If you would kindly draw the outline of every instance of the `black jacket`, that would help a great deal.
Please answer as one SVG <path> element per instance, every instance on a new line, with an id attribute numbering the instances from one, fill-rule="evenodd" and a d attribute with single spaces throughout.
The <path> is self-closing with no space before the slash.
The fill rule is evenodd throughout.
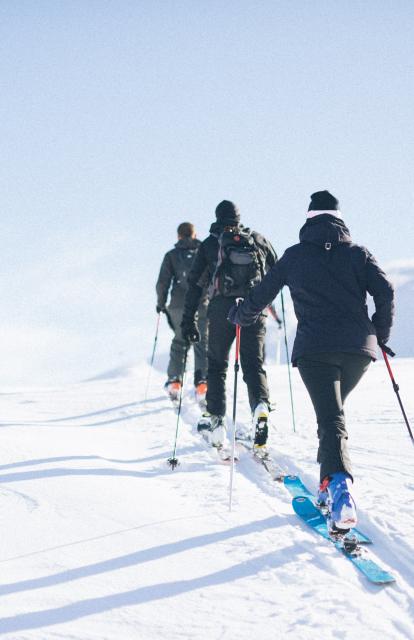
<path id="1" fill-rule="evenodd" d="M 393 318 L 393 288 L 369 251 L 365 248 L 352 243 L 349 231 L 341 219 L 329 214 L 322 214 L 308 220 L 300 231 L 300 243 L 288 248 L 282 257 L 266 276 L 262 282 L 254 288 L 239 309 L 235 319 L 242 325 L 252 324 L 261 310 L 271 302 L 285 284 L 289 287 L 298 321 L 297 331 L 292 354 L 293 364 L 301 355 L 324 352 L 353 352 L 366 354 L 375 359 L 377 355 L 377 339 L 383 341 L 388 340 Z M 367 292 L 373 297 L 376 311 L 370 321 L 366 301 Z"/>
<path id="2" fill-rule="evenodd" d="M 191 321 L 194 317 L 201 296 L 202 296 L 204 288 L 210 284 L 213 278 L 218 260 L 219 244 L 218 240 L 224 226 L 216 222 L 210 226 L 210 234 L 201 244 L 192 267 L 188 280 L 188 289 L 185 300 L 184 313 L 184 318 Z M 274 265 L 276 261 L 276 254 L 271 244 L 259 233 L 253 231 L 251 232 L 255 242 L 265 257 L 265 269 L 266 271 Z M 241 224 L 237 225 L 246 231 L 250 231 Z"/>
<path id="3" fill-rule="evenodd" d="M 166 253 L 162 262 L 158 279 L 156 284 L 157 300 L 157 304 L 162 308 L 166 306 L 169 292 L 171 287 L 170 303 L 169 306 L 173 308 L 183 308 L 187 287 L 187 282 L 183 283 L 179 283 L 178 275 L 180 271 L 180 260 L 179 253 L 186 250 L 195 248 L 199 249 L 201 245 L 201 241 L 197 239 L 185 238 L 179 240 L 170 251 Z M 206 303 L 206 292 L 202 293 L 200 303 Z"/>

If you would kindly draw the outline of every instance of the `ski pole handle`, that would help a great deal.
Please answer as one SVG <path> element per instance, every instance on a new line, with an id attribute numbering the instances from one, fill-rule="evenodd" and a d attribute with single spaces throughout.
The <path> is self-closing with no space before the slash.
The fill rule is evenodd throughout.
<path id="1" fill-rule="evenodd" d="M 394 353 L 392 349 L 383 343 L 379 341 L 378 344 L 382 352 L 384 353 L 384 352 L 391 357 L 395 357 L 396 354 Z"/>

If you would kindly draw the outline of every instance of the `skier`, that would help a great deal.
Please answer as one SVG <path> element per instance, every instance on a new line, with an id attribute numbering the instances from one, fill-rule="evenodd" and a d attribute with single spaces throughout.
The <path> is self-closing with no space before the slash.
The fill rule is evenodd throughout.
<path id="1" fill-rule="evenodd" d="M 353 479 L 343 407 L 345 399 L 377 356 L 377 342 L 386 343 L 389 337 L 393 316 L 393 287 L 368 250 L 353 243 L 348 229 L 344 224 L 337 199 L 326 190 L 312 194 L 306 221 L 299 234 L 300 243 L 290 247 L 257 287 L 253 289 L 241 306 L 230 309 L 229 320 L 247 327 L 260 320 L 260 311 L 271 302 L 285 284 L 289 287 L 298 321 L 297 331 L 292 354 L 293 366 L 297 366 L 314 406 L 318 426 L 320 475 L 319 502 L 329 508 L 331 529 L 343 532 L 354 526 L 357 520 L 355 502 L 351 493 Z M 375 305 L 375 312 L 370 321 L 366 304 L 366 293 L 372 295 Z"/>
<path id="2" fill-rule="evenodd" d="M 185 356 L 188 346 L 182 335 L 180 326 L 182 318 L 188 277 L 189 272 L 201 243 L 196 237 L 194 225 L 188 222 L 183 222 L 177 228 L 178 240 L 173 249 L 166 253 L 162 262 L 158 279 L 156 285 L 157 300 L 156 311 L 166 313 L 169 324 L 175 333 L 171 345 L 169 362 L 167 372 L 168 378 L 165 386 L 170 398 L 174 401 L 178 400 L 183 380 L 183 368 Z M 200 333 L 200 341 L 194 345 L 194 382 L 196 397 L 200 404 L 205 403 L 205 397 L 207 389 L 207 335 L 208 331 L 207 310 L 208 301 L 205 288 L 201 293 L 196 308 Z M 170 300 L 167 308 L 167 301 L 170 290 Z"/>
<path id="3" fill-rule="evenodd" d="M 276 255 L 271 245 L 264 237 L 240 224 L 240 214 L 234 203 L 224 200 L 215 208 L 216 220 L 211 226 L 209 236 L 202 242 L 189 277 L 182 324 L 182 334 L 190 343 L 199 340 L 199 330 L 194 316 L 203 292 L 198 281 L 204 276 L 208 280 L 210 301 L 208 311 L 209 325 L 207 410 L 198 422 L 197 429 L 204 434 L 213 446 L 219 447 L 223 444 L 226 434 L 225 423 L 226 405 L 225 386 L 230 349 L 235 337 L 235 328 L 227 319 L 229 310 L 237 298 L 244 297 L 252 286 L 261 280 L 267 270 L 275 263 Z M 263 313 L 256 324 L 241 332 L 240 356 L 244 379 L 248 388 L 249 401 L 253 416 L 255 445 L 262 446 L 266 443 L 268 430 L 267 423 L 270 405 L 266 374 L 263 368 L 263 349 L 266 330 L 266 317 Z M 238 432 L 237 437 L 248 437 L 251 430 L 249 426 L 248 431 Z"/>

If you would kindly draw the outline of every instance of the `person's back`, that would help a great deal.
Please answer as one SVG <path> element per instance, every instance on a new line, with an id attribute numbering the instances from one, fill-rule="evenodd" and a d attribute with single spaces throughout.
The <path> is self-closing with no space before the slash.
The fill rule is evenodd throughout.
<path id="1" fill-rule="evenodd" d="M 241 224 L 238 209 L 232 202 L 224 200 L 216 207 L 216 221 L 211 224 L 208 236 L 202 242 L 198 252 L 188 279 L 188 290 L 185 297 L 184 314 L 184 319 L 188 319 L 187 324 L 191 323 L 207 283 L 209 298 L 226 297 L 235 299 L 240 296 L 231 292 L 224 294 L 214 282 L 219 259 L 220 243 L 224 232 L 229 231 L 233 233 L 238 230 L 252 237 L 261 257 L 263 276 L 275 262 L 276 255 L 272 246 L 263 235 L 246 227 Z M 249 293 L 247 288 L 243 295 Z"/>
<path id="2" fill-rule="evenodd" d="M 227 320 L 228 311 L 238 297 L 243 296 L 263 277 L 265 272 L 274 264 L 276 257 L 272 247 L 263 236 L 241 225 L 238 209 L 232 202 L 224 200 L 216 208 L 216 221 L 211 226 L 209 236 L 202 242 L 188 280 L 189 288 L 186 296 L 182 327 L 184 337 L 191 341 L 197 338 L 198 333 L 194 315 L 202 290 L 200 282 L 209 281 L 209 304 L 208 375 L 207 412 L 198 423 L 199 431 L 209 431 L 209 439 L 215 445 L 222 444 L 225 434 L 226 395 L 225 384 L 231 346 L 235 336 L 235 329 Z M 263 445 L 267 438 L 267 418 L 269 410 L 269 395 L 266 376 L 263 366 L 263 352 L 266 318 L 262 317 L 260 324 L 244 332 L 241 342 L 241 361 L 243 376 L 248 388 L 249 398 L 255 426 L 261 418 L 261 434 L 256 433 L 256 445 Z"/>
<path id="3" fill-rule="evenodd" d="M 377 343 L 387 343 L 393 318 L 393 287 L 368 250 L 352 243 L 349 232 L 342 219 L 338 201 L 327 190 L 312 194 L 306 221 L 300 232 L 300 243 L 286 250 L 282 257 L 239 308 L 230 309 L 229 318 L 232 322 L 249 326 L 259 318 L 261 310 L 267 306 L 285 284 L 289 286 L 298 322 L 292 357 L 293 364 L 297 367 L 311 398 L 317 418 L 319 445 L 317 460 L 320 464 L 320 503 L 328 502 L 331 527 L 343 533 L 356 523 L 356 511 L 350 488 L 353 480 L 343 406 L 346 398 L 368 368 L 370 362 L 377 358 Z M 373 317 L 369 319 L 366 301 L 367 293 L 373 296 L 375 310 Z"/>
<path id="4" fill-rule="evenodd" d="M 381 316 L 390 298 L 390 285 L 368 250 L 352 242 L 349 231 L 342 220 L 331 214 L 321 214 L 308 220 L 300 231 L 300 243 L 286 250 L 279 264 L 282 277 L 289 287 L 298 321 L 298 325 L 292 357 L 294 365 L 300 355 L 323 351 L 338 351 L 364 353 L 375 358 L 377 350 L 377 331 L 381 332 L 382 327 L 389 325 L 389 318 Z M 368 316 L 367 291 L 375 298 L 376 312 L 372 322 Z"/>
<path id="5" fill-rule="evenodd" d="M 194 262 L 201 243 L 196 237 L 194 226 L 190 223 L 184 222 L 179 225 L 177 231 L 178 239 L 173 249 L 167 252 L 164 257 L 156 285 L 157 299 L 156 313 L 162 312 L 166 314 L 169 323 L 174 332 L 174 337 L 171 344 L 169 363 L 167 371 L 168 379 L 166 383 L 166 387 L 172 399 L 177 399 L 182 385 L 187 346 L 181 334 L 180 326 L 182 319 L 185 297 L 188 287 L 188 277 Z M 201 296 L 197 306 L 201 339 L 194 349 L 195 364 L 194 377 L 194 383 L 198 400 L 204 402 L 206 391 L 207 367 L 207 296 L 205 290 Z M 167 307 L 168 296 L 170 301 Z"/>

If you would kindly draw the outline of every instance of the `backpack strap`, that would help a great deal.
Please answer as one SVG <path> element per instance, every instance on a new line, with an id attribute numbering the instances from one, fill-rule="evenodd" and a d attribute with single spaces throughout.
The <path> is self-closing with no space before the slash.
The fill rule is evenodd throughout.
<path id="1" fill-rule="evenodd" d="M 217 237 L 218 243 L 218 253 L 217 260 L 214 271 L 209 284 L 207 292 L 209 300 L 215 297 L 218 293 L 217 279 L 219 275 L 221 266 L 223 261 L 223 254 L 222 241 L 224 230 L 224 228 Z"/>

